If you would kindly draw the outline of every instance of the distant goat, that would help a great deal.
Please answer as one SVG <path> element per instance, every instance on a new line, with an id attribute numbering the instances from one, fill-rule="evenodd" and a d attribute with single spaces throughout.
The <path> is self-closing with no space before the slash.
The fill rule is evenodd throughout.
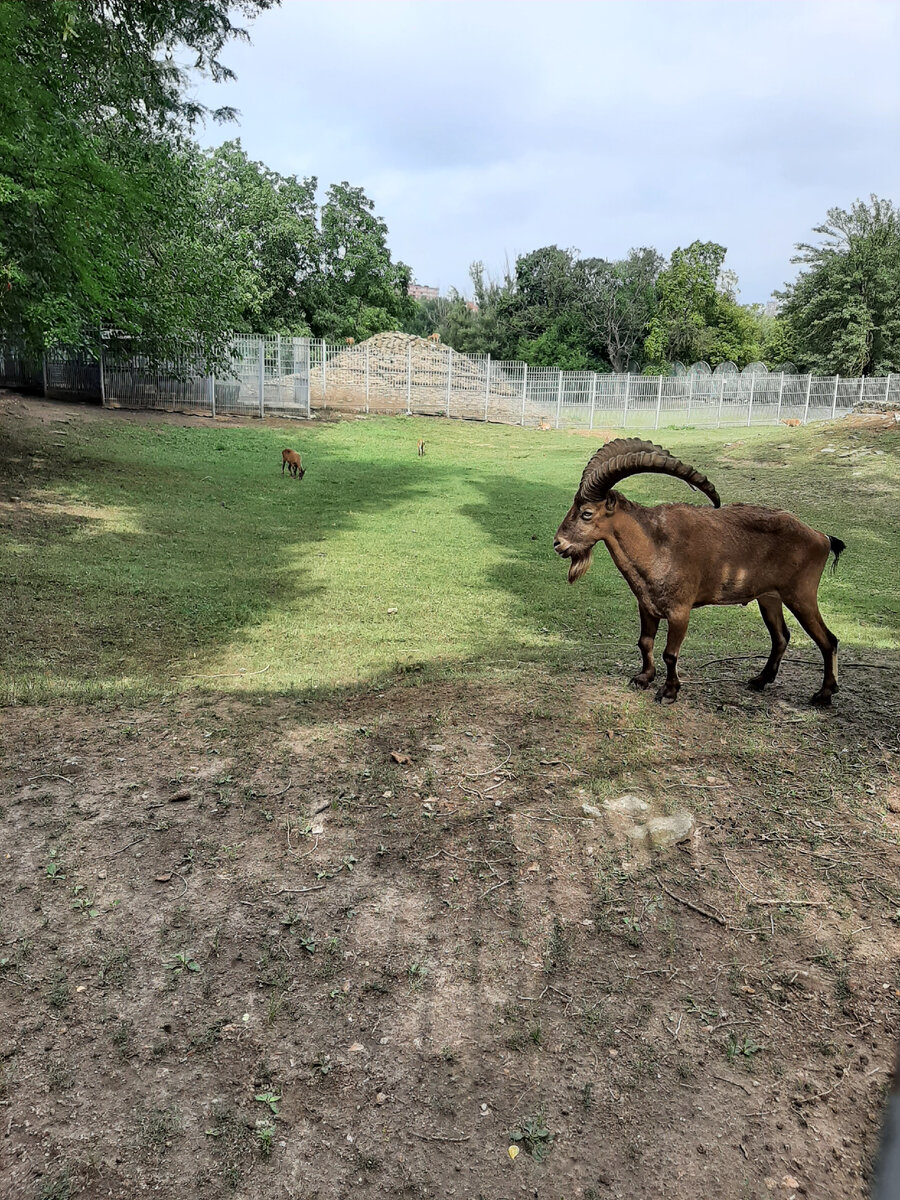
<path id="1" fill-rule="evenodd" d="M 435 332 L 427 336 L 429 340 L 439 343 L 441 340 L 439 333 Z"/>
<path id="2" fill-rule="evenodd" d="M 570 560 L 568 579 L 572 584 L 587 572 L 595 544 L 602 541 L 638 600 L 642 670 L 631 681 L 635 687 L 648 688 L 656 676 L 652 650 L 661 619 L 669 623 L 664 659 L 668 674 L 655 699 L 663 703 L 675 702 L 680 686 L 676 665 L 692 609 L 707 605 L 747 604 L 756 599 L 773 645 L 766 666 L 748 685 L 757 690 L 774 681 L 790 637 L 781 606 L 785 604 L 824 655 L 824 682 L 810 703 L 827 707 L 837 689 L 837 639 L 825 625 L 818 608 L 817 589 L 830 552 L 836 561 L 845 547 L 840 539 L 813 530 L 785 511 L 742 504 L 721 507 L 718 493 L 706 477 L 649 441 L 619 438 L 602 447 L 587 464 L 574 503 L 558 530 L 553 544 L 558 554 Z M 713 509 L 681 503 L 644 507 L 612 489 L 622 479 L 641 472 L 655 472 L 680 478 L 712 500 Z"/>
<path id="3" fill-rule="evenodd" d="M 300 455 L 292 449 L 284 449 L 282 453 L 282 474 L 284 474 L 285 466 L 287 466 L 289 474 L 298 479 L 302 479 L 305 473 L 305 469 L 303 468 Z"/>
<path id="4" fill-rule="evenodd" d="M 425 455 L 425 441 L 420 439 L 417 444 L 417 452 L 420 457 Z"/>
<path id="5" fill-rule="evenodd" d="M 784 424 L 791 427 L 797 427 L 801 425 L 801 421 L 795 417 L 790 419 L 785 419 L 781 422 Z"/>
<path id="6" fill-rule="evenodd" d="M 352 337 L 347 337 L 346 336 L 345 341 L 347 345 L 354 345 L 356 340 Z"/>

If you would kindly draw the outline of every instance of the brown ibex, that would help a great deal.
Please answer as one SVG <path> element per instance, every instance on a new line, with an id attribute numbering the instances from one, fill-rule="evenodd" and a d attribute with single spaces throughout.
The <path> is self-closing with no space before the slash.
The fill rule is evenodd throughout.
<path id="1" fill-rule="evenodd" d="M 773 645 L 763 671 L 748 683 L 758 691 L 775 679 L 790 637 L 781 606 L 785 604 L 824 655 L 824 681 L 810 703 L 827 706 L 837 689 L 837 639 L 826 626 L 818 609 L 817 589 L 830 552 L 837 559 L 846 546 L 837 538 L 815 531 L 785 511 L 743 504 L 722 506 L 717 491 L 705 476 L 653 443 L 635 438 L 614 440 L 603 446 L 588 462 L 571 509 L 557 531 L 553 548 L 570 561 L 568 580 L 575 583 L 588 569 L 595 543 L 605 542 L 614 562 L 638 599 L 642 669 L 631 681 L 635 687 L 648 688 L 655 677 L 653 647 L 660 620 L 667 620 L 666 680 L 655 699 L 673 704 L 681 687 L 676 665 L 692 609 L 707 605 L 747 604 L 756 599 Z M 681 503 L 646 507 L 631 501 L 613 487 L 624 478 L 645 471 L 678 477 L 711 499 L 713 509 Z"/>
<path id="2" fill-rule="evenodd" d="M 305 473 L 300 456 L 299 454 L 291 449 L 284 449 L 282 453 L 282 474 L 284 474 L 285 466 L 287 466 L 289 474 L 301 481 Z"/>
<path id="3" fill-rule="evenodd" d="M 417 453 L 420 457 L 425 455 L 425 443 L 423 439 L 420 439 L 417 444 Z"/>

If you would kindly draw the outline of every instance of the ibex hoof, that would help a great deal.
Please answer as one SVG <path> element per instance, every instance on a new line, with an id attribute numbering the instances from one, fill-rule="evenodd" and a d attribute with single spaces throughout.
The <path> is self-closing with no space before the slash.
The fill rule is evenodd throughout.
<path id="1" fill-rule="evenodd" d="M 670 705 L 675 703 L 677 699 L 677 692 L 669 692 L 664 688 L 657 691 L 655 698 L 656 702 L 665 705 Z"/>
<path id="2" fill-rule="evenodd" d="M 811 697 L 809 703 L 814 706 L 819 707 L 830 707 L 832 700 L 832 693 L 826 693 L 820 691 Z"/>
<path id="3" fill-rule="evenodd" d="M 637 689 L 646 689 L 650 687 L 653 678 L 639 674 L 631 678 L 630 683 L 631 686 Z"/>
<path id="4" fill-rule="evenodd" d="M 772 682 L 770 680 L 761 676 L 757 676 L 749 680 L 747 684 L 748 688 L 755 691 L 762 691 L 769 682 Z"/>

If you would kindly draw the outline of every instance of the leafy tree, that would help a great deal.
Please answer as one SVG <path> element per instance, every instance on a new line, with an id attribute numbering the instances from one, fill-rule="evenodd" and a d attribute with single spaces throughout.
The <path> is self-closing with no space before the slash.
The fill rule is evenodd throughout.
<path id="1" fill-rule="evenodd" d="M 872 196 L 868 205 L 858 200 L 849 211 L 838 208 L 829 209 L 826 221 L 813 230 L 823 238 L 819 244 L 799 244 L 793 261 L 805 265 L 795 282 L 784 291 L 784 314 L 797 339 L 798 358 L 807 370 L 831 374 L 860 375 L 883 374 L 900 370 L 900 212 L 890 201 Z"/>
<path id="2" fill-rule="evenodd" d="M 398 328 L 413 315 L 413 303 L 407 294 L 412 271 L 404 264 L 393 262 L 387 244 L 387 225 L 374 212 L 374 204 L 361 189 L 345 182 L 330 187 L 321 210 L 318 271 L 311 284 L 308 309 L 314 334 L 323 337 L 353 336 L 358 341 L 382 330 Z"/>
<path id="3" fill-rule="evenodd" d="M 703 357 L 709 347 L 703 333 L 715 324 L 718 307 L 717 279 L 726 253 L 725 248 L 717 244 L 694 241 L 687 249 L 679 248 L 673 251 L 669 264 L 657 277 L 658 309 L 650 322 L 645 348 L 648 364 L 645 370 L 655 373 L 666 371 L 670 361 L 693 362 Z"/>
<path id="4" fill-rule="evenodd" d="M 219 80 L 230 74 L 217 57 L 227 41 L 243 34 L 230 20 L 235 7 L 226 0 L 23 0 L 0 5 L 0 323 L 37 349 L 48 342 L 96 340 L 101 324 L 138 334 L 157 348 L 195 328 L 212 333 L 232 320 L 236 293 L 215 262 L 209 259 L 210 243 L 200 223 L 200 171 L 186 134 L 205 111 L 186 95 L 187 72 L 176 64 L 174 53 L 192 52 L 195 67 Z M 272 0 L 245 0 L 236 8 L 249 17 L 269 6 Z"/>
<path id="5" fill-rule="evenodd" d="M 610 262 L 600 259 L 589 259 L 584 261 L 585 291 L 582 307 L 585 324 L 593 341 L 615 373 L 625 372 L 642 358 L 643 345 L 657 307 L 657 282 L 664 260 L 654 248 L 631 249 L 628 259 Z"/>
<path id="6" fill-rule="evenodd" d="M 248 158 L 237 139 L 210 151 L 205 158 L 205 209 L 208 223 L 218 243 L 216 254 L 227 263 L 241 298 L 241 312 L 235 328 L 245 332 L 275 332 L 298 336 L 310 335 L 312 327 L 308 293 L 319 271 L 320 249 L 315 177 L 300 181 L 294 176 L 283 176 Z"/>

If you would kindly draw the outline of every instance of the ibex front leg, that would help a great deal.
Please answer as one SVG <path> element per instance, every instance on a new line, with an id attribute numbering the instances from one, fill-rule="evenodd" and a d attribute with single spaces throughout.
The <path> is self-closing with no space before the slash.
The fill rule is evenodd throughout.
<path id="1" fill-rule="evenodd" d="M 667 620 L 668 628 L 667 642 L 663 657 L 667 668 L 667 676 L 664 686 L 660 688 L 655 697 L 656 701 L 665 704 L 671 704 L 675 702 L 681 685 L 677 672 L 677 664 L 680 648 L 686 634 L 690 615 L 688 610 L 687 613 L 669 616 Z"/>
<path id="2" fill-rule="evenodd" d="M 644 689 L 650 686 L 656 675 L 653 652 L 655 639 L 659 624 L 660 618 L 653 616 L 643 605 L 639 605 L 641 631 L 638 644 L 642 655 L 642 671 L 631 679 L 631 686 Z"/>

